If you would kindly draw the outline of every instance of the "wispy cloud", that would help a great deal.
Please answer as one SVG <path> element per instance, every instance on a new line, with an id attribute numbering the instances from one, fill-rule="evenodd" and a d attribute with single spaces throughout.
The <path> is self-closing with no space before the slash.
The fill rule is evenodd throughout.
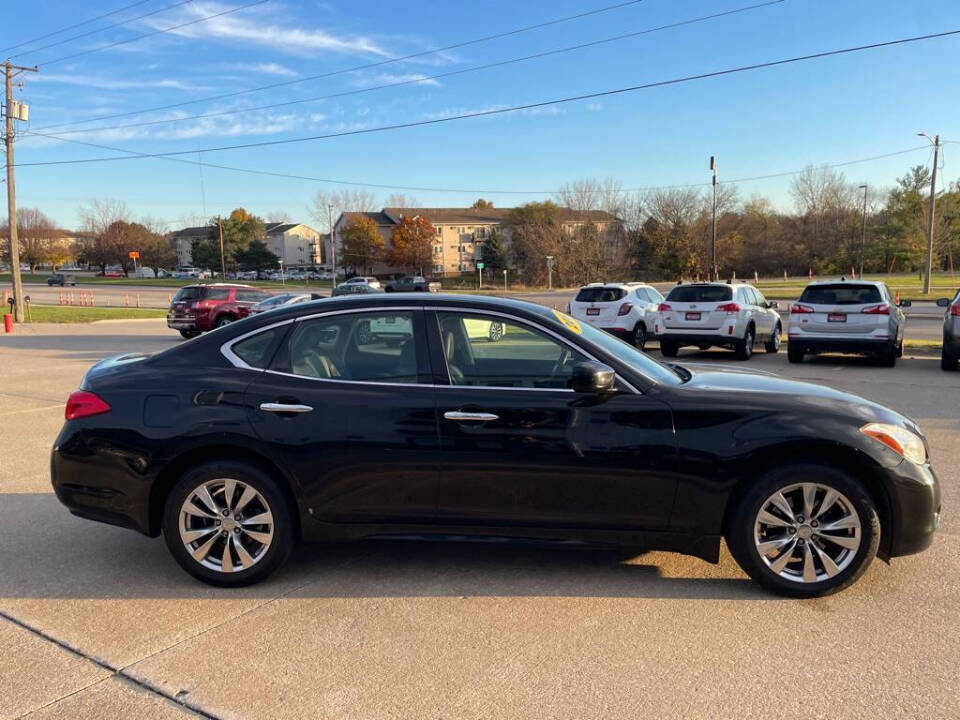
<path id="1" fill-rule="evenodd" d="M 292 69 L 275 62 L 268 63 L 238 63 L 228 66 L 230 70 L 255 73 L 283 77 L 295 77 L 300 74 Z"/>
<path id="2" fill-rule="evenodd" d="M 91 88 L 114 90 L 140 88 L 161 88 L 188 91 L 206 91 L 212 89 L 207 86 L 197 85 L 174 79 L 129 79 L 111 78 L 80 73 L 69 75 L 43 73 L 31 78 L 32 81 L 63 84 Z"/>
<path id="3" fill-rule="evenodd" d="M 353 81 L 356 86 L 361 87 L 366 87 L 404 83 L 414 84 L 428 86 L 439 86 L 439 82 L 422 73 L 407 73 L 403 74 L 383 73 L 379 73 L 358 78 Z"/>
<path id="4" fill-rule="evenodd" d="M 261 12 L 252 10 L 233 15 L 225 15 L 174 30 L 170 34 L 193 39 L 207 39 L 214 38 L 228 40 L 235 44 L 243 43 L 269 47 L 273 50 L 295 53 L 313 53 L 324 51 L 346 54 L 372 54 L 380 56 L 389 55 L 374 39 L 364 35 L 343 34 L 316 28 L 286 26 L 264 21 L 266 16 Z M 182 7 L 180 17 L 174 19 L 173 25 L 209 16 L 229 8 L 218 3 L 205 3 L 195 2 Z M 169 16 L 162 21 L 150 19 L 150 24 L 157 29 L 164 29 L 172 26 Z"/>

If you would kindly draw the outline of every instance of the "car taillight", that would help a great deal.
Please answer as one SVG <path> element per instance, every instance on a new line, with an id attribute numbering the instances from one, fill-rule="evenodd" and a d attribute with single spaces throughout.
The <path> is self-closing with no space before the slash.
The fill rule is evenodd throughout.
<path id="1" fill-rule="evenodd" d="M 93 416 L 110 412 L 111 408 L 109 404 L 93 393 L 81 390 L 76 390 L 69 395 L 65 410 L 65 420 L 72 420 Z"/>
<path id="2" fill-rule="evenodd" d="M 862 314 L 866 314 L 889 315 L 891 311 L 889 304 L 881 304 L 865 308 L 861 312 Z"/>
<path id="3" fill-rule="evenodd" d="M 791 313 L 795 314 L 814 313 L 814 309 L 808 306 L 803 305 L 799 304 L 794 304 L 790 309 Z"/>
<path id="4" fill-rule="evenodd" d="M 659 312 L 670 311 L 673 309 L 672 308 L 669 304 L 665 303 L 660 303 L 658 306 L 658 310 Z"/>
<path id="5" fill-rule="evenodd" d="M 960 316 L 960 304 L 955 304 L 951 306 L 950 311 L 950 315 L 953 316 Z"/>
<path id="6" fill-rule="evenodd" d="M 624 316 L 628 314 L 632 309 L 632 304 L 628 302 L 624 302 L 620 307 L 618 311 L 618 316 Z"/>
<path id="7" fill-rule="evenodd" d="M 732 313 L 737 313 L 740 311 L 740 307 L 738 303 L 732 302 L 734 303 L 727 303 L 719 305 L 716 309 L 721 312 Z"/>

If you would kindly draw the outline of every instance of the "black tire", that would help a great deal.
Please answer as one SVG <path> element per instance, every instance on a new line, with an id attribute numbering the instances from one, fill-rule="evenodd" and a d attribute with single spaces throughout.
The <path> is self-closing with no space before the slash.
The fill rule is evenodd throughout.
<path id="1" fill-rule="evenodd" d="M 954 372 L 958 371 L 958 366 L 960 359 L 956 354 L 948 350 L 946 340 L 941 352 L 941 369 L 945 371 Z"/>
<path id="2" fill-rule="evenodd" d="M 744 361 L 748 360 L 752 357 L 754 348 L 755 331 L 752 325 L 747 328 L 743 340 L 735 344 L 735 354 L 737 359 Z"/>
<path id="3" fill-rule="evenodd" d="M 185 571 L 208 584 L 224 587 L 238 587 L 254 584 L 264 579 L 285 563 L 295 543 L 294 518 L 289 502 L 272 477 L 255 465 L 241 461 L 224 460 L 205 463 L 188 470 L 172 488 L 165 501 L 162 529 L 165 541 L 172 555 Z M 265 501 L 272 518 L 273 537 L 268 547 L 251 567 L 230 572 L 224 572 L 206 567 L 192 557 L 181 538 L 179 525 L 181 509 L 190 494 L 204 483 L 229 477 L 255 489 Z M 209 556 L 216 558 L 219 553 L 216 542 Z M 233 551 L 234 557 L 240 557 Z"/>
<path id="4" fill-rule="evenodd" d="M 837 592 L 850 586 L 866 571 L 876 554 L 881 534 L 880 521 L 873 501 L 861 483 L 844 470 L 827 464 L 812 462 L 797 462 L 770 469 L 753 482 L 737 502 L 730 515 L 725 535 L 731 553 L 742 569 L 755 581 L 766 589 L 785 596 L 801 598 L 819 597 Z M 860 543 L 841 571 L 830 578 L 826 572 L 826 565 L 821 561 L 813 561 L 818 575 L 824 578 L 809 583 L 789 579 L 782 576 L 764 562 L 755 540 L 757 517 L 769 498 L 778 490 L 803 482 L 813 482 L 832 489 L 842 494 L 856 514 L 860 524 Z M 838 550 L 838 546 L 817 539 L 814 549 Z M 802 559 L 798 558 L 799 565 L 788 563 L 785 572 L 790 573 L 802 573 Z M 818 493 L 816 503 L 822 503 L 824 496 Z M 797 544 L 801 533 L 796 532 Z M 819 557 L 819 551 L 810 554 Z"/>
<path id="5" fill-rule="evenodd" d="M 647 334 L 645 325 L 643 322 L 639 322 L 635 327 L 632 334 L 632 344 L 638 349 L 642 351 L 645 349 L 647 338 Z"/>
<path id="6" fill-rule="evenodd" d="M 179 332 L 184 339 L 191 339 L 199 335 L 200 331 L 180 329 Z"/>
<path id="7" fill-rule="evenodd" d="M 802 348 L 797 345 L 792 345 L 788 343 L 788 362 L 796 364 L 802 363 L 804 358 L 804 352 Z"/>
<path id="8" fill-rule="evenodd" d="M 779 352 L 781 341 L 782 329 L 781 324 L 777 322 L 774 329 L 773 334 L 769 340 L 765 342 L 765 352 L 775 354 Z"/>
<path id="9" fill-rule="evenodd" d="M 660 340 L 660 351 L 663 356 L 673 358 L 677 356 L 679 347 L 675 342 Z"/>
<path id="10" fill-rule="evenodd" d="M 230 324 L 236 320 L 233 316 L 226 314 L 217 317 L 215 323 L 215 327 L 219 328 Z"/>
<path id="11" fill-rule="evenodd" d="M 884 367 L 895 367 L 898 358 L 896 346 L 891 346 L 877 356 L 878 363 Z"/>

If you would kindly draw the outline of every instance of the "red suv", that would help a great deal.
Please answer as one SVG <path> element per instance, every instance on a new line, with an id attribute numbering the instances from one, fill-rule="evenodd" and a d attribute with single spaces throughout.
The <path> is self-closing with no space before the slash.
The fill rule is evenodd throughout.
<path id="1" fill-rule="evenodd" d="M 178 330 L 184 338 L 192 338 L 202 333 L 246 317 L 255 304 L 271 296 L 271 293 L 246 285 L 213 284 L 209 285 L 194 285 L 182 287 L 175 295 L 167 314 L 167 323 L 168 327 Z"/>

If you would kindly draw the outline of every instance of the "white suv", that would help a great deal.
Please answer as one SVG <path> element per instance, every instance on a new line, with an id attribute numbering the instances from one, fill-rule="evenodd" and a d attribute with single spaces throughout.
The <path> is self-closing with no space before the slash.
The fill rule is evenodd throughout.
<path id="1" fill-rule="evenodd" d="M 746 360 L 752 356 L 755 342 L 763 342 L 767 352 L 774 353 L 779 351 L 781 341 L 782 325 L 776 302 L 768 302 L 759 290 L 749 285 L 713 282 L 681 284 L 671 289 L 664 302 L 660 304 L 655 331 L 663 356 L 675 357 L 680 347 L 690 344 L 705 349 L 714 346 L 730 347 L 736 352 L 737 359 Z"/>
<path id="2" fill-rule="evenodd" d="M 354 284 L 364 284 L 377 289 L 381 289 L 381 284 L 376 277 L 368 276 L 356 276 L 347 280 L 343 284 L 351 285 Z"/>
<path id="3" fill-rule="evenodd" d="M 866 281 L 841 281 L 819 281 L 809 284 L 791 309 L 789 324 L 788 360 L 794 363 L 802 362 L 805 353 L 832 352 L 864 353 L 877 356 L 883 365 L 893 367 L 902 353 L 905 318 L 900 308 L 911 305 L 910 301 L 896 302 L 885 283 Z"/>
<path id="4" fill-rule="evenodd" d="M 639 349 L 644 349 L 648 337 L 652 335 L 658 308 L 664 297 L 654 288 L 647 284 L 631 282 L 627 283 L 594 283 L 582 287 L 570 305 L 570 314 L 575 318 L 595 326 L 634 344 Z"/>

